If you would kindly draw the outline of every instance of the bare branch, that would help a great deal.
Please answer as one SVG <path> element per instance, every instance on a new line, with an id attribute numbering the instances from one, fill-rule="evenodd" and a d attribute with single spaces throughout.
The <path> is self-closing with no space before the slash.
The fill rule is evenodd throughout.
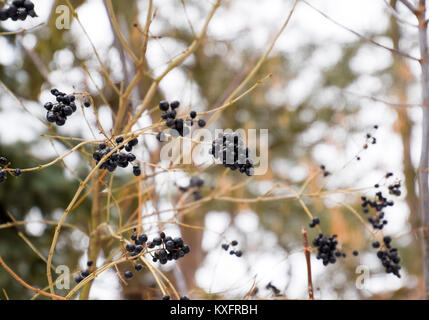
<path id="1" fill-rule="evenodd" d="M 419 12 L 416 7 L 407 0 L 399 0 L 402 4 L 406 6 L 413 14 L 417 15 Z"/>
<path id="2" fill-rule="evenodd" d="M 41 294 L 50 297 L 54 299 L 63 300 L 67 300 L 64 297 L 53 294 L 51 294 L 33 287 L 28 284 L 21 278 L 11 269 L 6 264 L 0 256 L 0 263 L 7 272 L 15 279 L 21 284 L 28 289 L 39 294 Z"/>
<path id="3" fill-rule="evenodd" d="M 307 232 L 305 228 L 302 228 L 302 233 L 304 240 L 304 246 L 306 261 L 307 267 L 308 287 L 309 300 L 314 300 L 313 286 L 312 281 L 311 264 L 310 255 L 311 249 L 309 246 L 308 241 Z"/>
<path id="4" fill-rule="evenodd" d="M 418 28 L 418 25 L 407 21 L 402 18 L 395 8 L 390 5 L 387 0 L 383 0 L 385 4 L 391 15 L 395 17 L 397 21 L 410 26 L 413 27 Z"/>

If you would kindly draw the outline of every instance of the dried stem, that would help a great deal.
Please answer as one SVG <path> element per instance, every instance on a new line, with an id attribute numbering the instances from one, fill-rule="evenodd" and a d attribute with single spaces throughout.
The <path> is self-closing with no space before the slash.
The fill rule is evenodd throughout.
<path id="1" fill-rule="evenodd" d="M 11 269 L 8 266 L 4 261 L 0 255 L 0 263 L 9 274 L 20 283 L 25 287 L 30 290 L 39 294 L 44 295 L 50 297 L 54 299 L 63 300 L 67 300 L 64 297 L 53 294 L 51 294 L 33 287 L 28 284 L 22 279 Z"/>
<path id="2" fill-rule="evenodd" d="M 302 228 L 302 233 L 304 241 L 304 249 L 307 267 L 308 287 L 309 298 L 310 300 L 314 300 L 313 286 L 312 282 L 311 263 L 311 256 L 310 258 L 311 249 L 308 243 L 307 232 L 305 228 Z"/>

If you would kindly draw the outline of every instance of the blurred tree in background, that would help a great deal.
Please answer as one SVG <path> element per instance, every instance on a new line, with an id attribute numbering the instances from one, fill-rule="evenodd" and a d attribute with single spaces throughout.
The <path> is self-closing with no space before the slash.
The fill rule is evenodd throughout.
<path id="1" fill-rule="evenodd" d="M 352 65 L 359 52 L 369 46 L 368 42 L 356 36 L 355 41 L 342 45 L 336 62 L 318 71 L 316 84 L 310 83 L 311 90 L 297 103 L 282 97 L 293 80 L 304 76 L 316 55 L 331 44 L 306 43 L 290 52 L 274 50 L 254 76 L 251 84 L 271 73 L 271 78 L 224 111 L 212 127 L 238 129 L 265 128 L 269 130 L 269 169 L 265 175 L 255 176 L 244 186 L 228 193 L 228 197 L 253 199 L 278 184 L 286 185 L 298 191 L 306 181 L 320 169 L 320 145 L 342 154 L 348 153 L 350 140 L 361 136 L 363 142 L 368 129 L 354 121 L 361 113 L 361 104 L 367 98 L 346 94 L 363 76 Z M 47 24 L 24 33 L 0 36 L 14 50 L 14 63 L 0 64 L 0 80 L 24 103 L 36 103 L 42 115 L 42 93 L 56 86 L 53 74 L 78 72 L 81 78 L 78 90 L 90 92 L 99 112 L 108 105 L 112 107 L 112 112 L 117 115 L 120 100 L 107 77 L 107 73 L 118 88 L 126 88 L 138 71 L 113 28 L 102 31 L 113 35 L 113 42 L 100 55 L 106 70 L 100 67 L 94 52 L 89 55 L 82 54 L 81 44 L 89 42 L 85 36 L 78 37 L 69 30 L 60 30 L 55 27 L 57 5 L 68 5 L 68 1 L 53 1 Z M 0 256 L 27 282 L 40 288 L 47 287 L 46 264 L 17 233 L 22 232 L 40 252 L 47 259 L 55 225 L 79 186 L 89 173 L 92 148 L 79 149 L 80 160 L 73 170 L 62 162 L 43 170 L 26 174 L 19 178 L 11 177 L 0 186 Z M 201 105 L 190 105 L 193 110 L 204 111 L 220 106 L 249 72 L 264 52 L 250 45 L 236 46 L 241 34 L 218 39 L 209 33 L 193 55 L 179 70 L 186 78 L 182 92 L 176 92 L 176 98 L 182 101 L 191 90 L 199 93 Z M 229 227 L 240 237 L 240 244 L 248 255 L 269 253 L 283 255 L 288 264 L 288 256 L 302 249 L 301 226 L 308 226 L 309 219 L 302 205 L 296 199 L 249 203 L 244 202 L 208 201 L 186 213 L 183 224 L 207 227 L 207 212 L 229 212 L 232 223 L 240 213 L 250 211 L 258 215 L 258 233 L 276 236 L 277 246 L 270 248 L 254 241 L 254 234 L 245 232 L 233 223 Z M 114 255 L 119 242 L 100 235 L 97 226 L 103 223 L 104 213 L 94 216 L 94 202 L 106 205 L 108 196 L 103 190 L 110 180 L 98 173 L 91 181 L 103 180 L 88 190 L 89 194 L 68 217 L 53 258 L 54 266 L 64 264 L 76 271 L 79 267 L 79 258 L 86 254 L 94 261 Z M 409 281 L 398 290 L 387 290 L 371 295 L 355 288 L 357 259 L 351 257 L 325 269 L 322 277 L 315 278 L 316 296 L 325 290 L 340 298 L 422 298 L 421 240 L 417 234 L 397 243 Z M 157 28 L 149 33 L 148 47 L 162 48 L 171 41 L 178 48 L 186 47 L 195 39 L 211 6 L 207 1 L 186 0 L 182 1 L 154 1 L 154 18 Z M 304 202 L 313 214 L 321 218 L 321 228 L 325 234 L 336 234 L 349 256 L 354 249 L 376 256 L 370 247 L 371 238 L 360 221 L 345 206 L 338 203 L 327 205 L 323 198 L 305 198 Z M 412 160 L 412 129 L 415 124 L 406 107 L 382 105 L 398 114 L 392 130 L 399 136 L 402 150 L 402 172 L 404 192 L 402 197 L 410 213 L 406 228 L 411 234 L 420 227 L 417 190 L 415 186 L 416 170 Z M 183 239 L 192 247 L 192 254 L 178 262 L 183 275 L 172 269 L 165 273 L 175 286 L 188 289 L 182 295 L 201 298 L 229 297 L 228 293 L 210 294 L 199 287 L 196 277 L 208 254 L 203 245 L 205 231 L 181 226 Z M 372 91 L 371 96 L 380 96 L 404 105 L 408 103 L 408 90 L 415 82 L 408 60 L 393 54 L 391 64 L 370 74 L 382 80 L 383 86 Z M 112 8 L 118 24 L 132 51 L 140 56 L 149 1 L 112 0 Z M 14 167 L 29 168 L 53 160 L 37 154 L 35 146 L 49 138 L 35 136 L 33 140 L 10 143 L 5 139 L 0 140 L 0 155 L 6 155 Z M 138 197 L 126 197 L 140 192 L 131 175 L 115 176 L 112 188 L 114 198 L 119 200 L 124 225 L 140 206 Z M 247 177 L 235 172 L 224 173 L 224 167 L 215 166 L 203 171 L 195 167 L 182 167 L 190 175 L 202 175 L 207 183 L 202 196 L 210 196 L 212 185 L 224 190 L 246 181 Z M 153 278 L 147 271 L 120 288 L 124 299 L 160 298 L 161 294 Z M 403 28 L 392 14 L 384 31 L 365 35 L 372 39 L 387 39 L 397 49 L 403 36 Z M 0 274 L 0 285 L 12 299 L 25 299 L 33 295 L 2 270 Z M 134 88 L 127 102 L 132 110 L 137 110 L 153 81 L 146 73 Z M 35 211 L 40 213 L 40 219 L 47 221 L 46 230 L 33 236 L 24 224 L 14 225 L 11 216 L 18 221 L 27 221 Z M 165 201 L 176 202 L 180 192 L 174 189 L 168 197 L 156 187 L 151 193 L 151 205 L 160 211 Z M 19 108 L 18 102 L 12 107 L 6 90 L 0 90 L 0 116 L 10 108 Z M 327 178 L 317 177 L 307 185 L 307 193 L 317 192 L 327 184 Z M 354 191 L 343 200 L 361 214 L 360 193 Z M 387 173 L 392 168 L 380 168 L 380 163 L 369 163 L 357 171 L 376 170 Z M 222 20 L 232 2 L 226 0 L 213 19 Z M 57 140 L 55 145 L 59 151 L 77 145 L 75 141 Z M 23 43 L 27 33 L 35 35 L 37 42 L 30 50 Z M 72 64 L 65 67 L 57 61 L 65 52 L 72 55 Z M 148 149 L 151 163 L 159 162 L 159 146 L 153 150 Z M 165 98 L 165 92 L 158 87 L 150 106 Z M 333 189 L 354 189 L 355 185 L 343 181 L 334 185 Z M 85 1 L 71 1 L 74 9 L 90 10 Z M 177 23 L 163 13 L 163 6 L 171 6 L 168 11 L 177 13 L 174 18 L 184 23 Z M 117 208 L 112 204 L 111 225 L 119 224 Z M 143 62 L 143 70 L 150 71 L 156 69 L 148 56 Z M 43 130 L 48 136 L 63 135 L 50 126 Z M 98 1 L 106 10 L 97 14 L 108 16 L 109 1 Z M 148 114 L 152 123 L 159 121 L 159 110 Z M 289 278 L 286 285 L 279 288 L 288 299 Z M 373 147 L 378 152 L 383 153 L 383 141 Z M 260 297 L 268 296 L 263 290 L 266 283 L 260 283 Z M 299 15 L 306 5 L 301 3 L 294 14 Z M 324 99 L 326 92 L 334 93 L 335 99 Z M 148 189 L 156 180 L 150 180 L 141 186 Z M 181 50 L 166 53 L 172 58 L 180 54 Z M 310 240 L 318 234 L 317 230 L 309 230 Z M 340 282 L 334 280 L 339 272 L 345 276 Z M 75 19 L 71 30 L 80 28 Z M 368 180 L 365 185 L 371 186 L 378 181 Z M 372 124 L 384 125 L 377 117 Z M 332 176 L 342 173 L 339 166 Z M 7 31 L 0 22 L 0 33 Z M 287 42 L 288 28 L 282 36 Z M 75 243 L 89 238 L 84 245 Z M 88 285 L 83 289 L 84 297 L 89 289 Z M 374 273 L 383 274 L 381 266 Z M 366 173 L 357 173 L 356 180 Z M 392 8 L 397 6 L 396 1 L 391 1 Z M 279 20 L 276 32 L 282 26 Z"/>

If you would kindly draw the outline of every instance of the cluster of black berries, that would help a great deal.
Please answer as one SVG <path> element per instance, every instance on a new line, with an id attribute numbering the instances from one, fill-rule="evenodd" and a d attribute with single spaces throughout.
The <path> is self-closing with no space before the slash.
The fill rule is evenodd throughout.
<path id="1" fill-rule="evenodd" d="M 189 182 L 189 185 L 185 187 L 179 187 L 180 191 L 185 192 L 186 192 L 191 189 L 193 190 L 192 194 L 194 198 L 195 201 L 201 200 L 203 197 L 201 193 L 201 188 L 202 188 L 204 184 L 204 180 L 198 177 L 195 176 L 191 178 Z"/>
<path id="2" fill-rule="evenodd" d="M 254 176 L 254 167 L 253 160 L 249 156 L 250 152 L 249 148 L 245 146 L 244 142 L 238 133 L 226 133 L 224 134 L 220 134 L 219 137 L 212 142 L 212 146 L 209 152 L 216 159 L 221 160 L 223 165 L 227 168 L 229 168 L 234 171 L 238 169 L 240 173 L 244 173 L 249 176 Z"/>
<path id="3" fill-rule="evenodd" d="M 313 228 L 317 225 L 320 224 L 320 219 L 318 217 L 314 217 L 310 223 L 309 222 L 309 227 L 312 228 Z"/>
<path id="4" fill-rule="evenodd" d="M 363 147 L 364 150 L 368 149 L 370 143 L 371 144 L 376 144 L 377 140 L 376 139 L 371 133 L 367 133 L 366 136 L 366 141 Z M 373 127 L 376 131 L 378 129 L 378 125 L 374 125 Z M 361 160 L 360 156 L 356 156 L 356 158 L 359 162 Z"/>
<path id="5" fill-rule="evenodd" d="M 127 244 L 125 248 L 127 252 L 129 252 L 131 256 L 131 257 L 135 257 L 134 259 L 138 258 L 136 256 L 140 254 L 144 250 L 144 246 L 147 242 L 148 238 L 146 234 L 142 234 L 138 235 L 136 234 L 136 230 L 134 227 L 133 233 L 131 237 L 132 243 Z M 133 273 L 128 270 L 124 272 L 124 274 L 125 278 L 130 279 L 133 277 Z M 139 263 L 134 264 L 134 268 L 136 271 L 140 271 L 143 269 L 143 265 Z"/>
<path id="6" fill-rule="evenodd" d="M 399 182 L 388 186 L 389 194 L 396 196 L 400 196 L 401 195 L 401 191 L 400 189 L 401 185 Z"/>
<path id="7" fill-rule="evenodd" d="M 67 117 L 72 115 L 77 109 L 75 102 L 75 95 L 68 95 L 63 92 L 61 92 L 57 89 L 52 89 L 51 94 L 55 96 L 57 103 L 49 102 L 45 103 L 44 107 L 47 111 L 46 117 L 48 121 L 52 123 L 56 123 L 58 126 L 62 126 L 66 123 Z"/>
<path id="8" fill-rule="evenodd" d="M 116 151 L 109 156 L 100 166 L 99 168 L 103 170 L 107 170 L 111 172 L 115 171 L 117 167 L 126 168 L 128 164 L 133 162 L 136 160 L 136 156 L 131 152 L 134 146 L 138 145 L 138 139 L 134 138 L 128 142 L 125 146 L 122 146 L 118 149 L 123 150 L 124 148 L 126 152 Z M 107 147 L 106 143 L 101 143 L 99 146 L 99 150 L 94 151 L 93 155 L 93 159 L 97 161 L 97 165 L 103 157 L 111 152 L 114 148 Z M 140 176 L 141 172 L 140 166 L 136 163 L 133 167 L 133 174 L 136 176 Z M 118 145 L 124 142 L 124 138 L 120 136 L 115 140 Z"/>
<path id="9" fill-rule="evenodd" d="M 389 206 L 393 206 L 395 202 L 387 200 L 383 195 L 381 191 L 376 193 L 376 199 L 372 200 L 368 199 L 364 196 L 360 197 L 362 202 L 361 205 L 365 214 L 369 213 L 369 207 L 375 209 L 376 213 L 375 217 L 369 217 L 368 220 L 370 222 L 374 229 L 382 229 L 388 222 L 384 217 L 383 209 Z"/>
<path id="10" fill-rule="evenodd" d="M 330 172 L 326 170 L 326 166 L 325 165 L 321 165 L 320 168 L 322 170 L 324 178 L 325 177 L 326 177 L 332 174 Z"/>
<path id="11" fill-rule="evenodd" d="M 14 0 L 10 6 L 6 8 L 0 8 L 0 21 L 4 21 L 10 18 L 14 21 L 21 20 L 25 20 L 28 16 L 33 17 L 37 17 L 37 15 L 34 9 L 34 5 L 32 1 L 28 0 Z"/>
<path id="12" fill-rule="evenodd" d="M 134 257 L 141 253 L 144 249 L 143 245 L 146 245 L 146 249 L 155 249 L 153 254 L 151 253 L 154 262 L 160 262 L 161 264 L 165 264 L 169 261 L 173 260 L 177 260 L 183 257 L 191 251 L 189 245 L 184 244 L 183 239 L 179 237 L 173 239 L 172 237 L 168 236 L 162 231 L 159 236 L 152 239 L 152 241 L 148 241 L 148 238 L 146 234 L 136 235 L 136 229 L 134 229 L 134 233 L 131 237 L 131 239 L 134 243 L 127 244 L 126 249 L 130 253 L 132 257 Z M 126 271 L 124 275 L 128 278 L 132 277 L 132 271 Z M 142 269 L 142 266 L 138 264 L 135 267 L 138 272 Z"/>
<path id="13" fill-rule="evenodd" d="M 75 282 L 78 283 L 79 283 L 84 279 L 89 276 L 91 272 L 90 269 L 92 267 L 93 263 L 93 261 L 89 260 L 87 263 L 87 269 L 82 271 L 77 275 L 74 278 Z"/>
<path id="14" fill-rule="evenodd" d="M 376 144 L 377 141 L 376 138 L 369 133 L 367 133 L 366 136 L 367 142 L 364 146 L 364 149 L 367 149 L 368 147 L 368 143 L 375 144 Z"/>
<path id="15" fill-rule="evenodd" d="M 183 257 L 191 251 L 189 245 L 185 244 L 182 238 L 180 237 L 173 238 L 169 236 L 166 236 L 164 232 L 161 232 L 159 237 L 155 237 L 152 241 L 147 243 L 147 247 L 150 249 L 156 248 L 155 252 L 152 256 L 153 258 L 153 262 L 159 262 L 166 265 L 167 261 L 177 260 Z"/>
<path id="16" fill-rule="evenodd" d="M 401 266 L 399 265 L 400 261 L 400 257 L 398 255 L 398 248 L 391 248 L 391 244 L 392 238 L 386 235 L 383 239 L 385 250 L 379 249 L 377 253 L 377 257 L 381 260 L 382 264 L 385 268 L 386 273 L 392 273 L 399 278 L 401 277 L 399 273 Z M 376 241 L 372 243 L 373 248 L 380 248 L 380 242 Z"/>
<path id="17" fill-rule="evenodd" d="M 230 246 L 234 247 L 238 245 L 238 241 L 237 240 L 233 240 L 228 244 L 222 244 L 221 246 L 223 250 L 228 251 L 230 247 Z M 230 255 L 236 255 L 237 257 L 241 257 L 243 253 L 242 252 L 241 250 L 231 250 L 229 251 Z"/>
<path id="18" fill-rule="evenodd" d="M 6 170 L 2 169 L 0 169 L 0 183 L 4 182 L 6 180 L 7 174 Z M 0 157 L 0 167 L 6 167 L 8 165 L 8 161 L 7 158 L 3 157 Z"/>
<path id="19" fill-rule="evenodd" d="M 329 236 L 325 236 L 321 232 L 315 240 L 314 238 L 313 244 L 317 249 L 317 259 L 322 259 L 324 265 L 326 266 L 330 263 L 334 264 L 338 258 L 345 258 L 346 254 L 342 252 L 337 249 L 338 242 L 335 235 Z"/>
<path id="20" fill-rule="evenodd" d="M 164 112 L 161 115 L 162 120 L 164 120 L 167 127 L 171 128 L 170 133 L 173 137 L 183 136 L 187 136 L 190 132 L 190 127 L 193 126 L 195 120 L 198 114 L 194 111 L 190 111 L 189 118 L 177 118 L 177 113 L 176 109 L 180 106 L 180 101 L 174 101 L 170 103 L 166 101 L 161 101 L 159 105 L 160 110 Z M 164 142 L 168 140 L 163 132 L 159 132 L 156 137 L 158 141 Z M 203 127 L 207 124 L 202 118 L 197 121 L 199 127 Z"/>
<path id="21" fill-rule="evenodd" d="M 7 158 L 3 157 L 0 157 L 0 183 L 6 182 L 5 181 L 7 177 L 7 172 L 5 169 L 9 163 Z M 18 168 L 17 168 L 13 170 L 13 175 L 18 177 L 18 176 L 22 175 L 22 171 Z"/>

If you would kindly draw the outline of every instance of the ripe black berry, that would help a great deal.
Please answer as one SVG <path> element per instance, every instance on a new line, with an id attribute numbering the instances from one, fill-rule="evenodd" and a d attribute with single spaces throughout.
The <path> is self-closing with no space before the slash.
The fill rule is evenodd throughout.
<path id="1" fill-rule="evenodd" d="M 44 108 L 47 110 L 51 110 L 53 107 L 53 103 L 49 102 L 47 102 L 46 104 L 45 102 Z"/>
<path id="2" fill-rule="evenodd" d="M 84 105 L 87 109 L 88 108 L 92 105 L 91 104 L 90 100 L 85 100 Z"/>
<path id="3" fill-rule="evenodd" d="M 206 123 L 205 120 L 201 119 L 199 119 L 198 122 L 199 127 L 205 127 Z"/>
<path id="4" fill-rule="evenodd" d="M 380 247 L 380 243 L 377 241 L 376 241 L 372 243 L 372 247 L 375 248 L 379 248 Z"/>
<path id="5" fill-rule="evenodd" d="M 169 103 L 166 101 L 161 101 L 159 105 L 160 110 L 165 111 L 167 111 L 169 108 Z"/>
<path id="6" fill-rule="evenodd" d="M 76 275 L 74 278 L 74 279 L 76 283 L 80 283 L 84 278 L 79 274 L 80 275 Z"/>
<path id="7" fill-rule="evenodd" d="M 167 139 L 164 133 L 162 132 L 158 132 L 157 136 L 156 137 L 156 138 L 158 141 L 163 142 L 167 141 Z"/>
<path id="8" fill-rule="evenodd" d="M 5 166 L 9 163 L 8 162 L 7 158 L 4 157 L 0 157 L 0 166 Z"/>
<path id="9" fill-rule="evenodd" d="M 166 125 L 169 127 L 173 127 L 175 123 L 174 119 L 170 118 L 168 120 L 167 118 Z"/>
<path id="10" fill-rule="evenodd" d="M 133 147 L 137 145 L 138 145 L 138 138 L 132 138 L 134 139 L 130 140 L 128 144 Z"/>
<path id="11" fill-rule="evenodd" d="M 93 265 L 93 261 L 92 260 L 88 260 L 87 262 L 87 266 L 90 267 Z"/>
<path id="12" fill-rule="evenodd" d="M 172 109 L 176 109 L 180 106 L 180 102 L 178 101 L 175 101 L 171 102 L 170 106 Z"/>
<path id="13" fill-rule="evenodd" d="M 124 275 L 127 279 L 131 279 L 133 277 L 133 273 L 130 271 L 126 271 L 125 270 Z"/>
<path id="14" fill-rule="evenodd" d="M 148 239 L 147 235 L 145 234 L 140 234 L 138 240 L 142 243 L 146 243 Z"/>
<path id="15" fill-rule="evenodd" d="M 89 270 L 85 270 L 81 272 L 81 276 L 84 278 L 88 277 L 90 274 Z"/>
<path id="16" fill-rule="evenodd" d="M 22 174 L 22 172 L 19 168 L 15 168 L 17 169 L 14 169 L 13 174 L 18 177 L 19 176 L 23 175 Z"/>
<path id="17" fill-rule="evenodd" d="M 134 165 L 136 166 L 133 166 L 133 174 L 136 176 L 140 176 L 141 174 L 141 170 L 139 166 L 138 165 Z"/>
<path id="18" fill-rule="evenodd" d="M 136 272 L 137 271 L 141 271 L 143 268 L 142 264 L 136 264 L 135 267 Z"/>
<path id="19" fill-rule="evenodd" d="M 310 225 L 309 223 L 310 228 L 314 228 L 316 225 L 320 224 L 320 219 L 318 217 L 314 217 L 310 223 Z"/>

